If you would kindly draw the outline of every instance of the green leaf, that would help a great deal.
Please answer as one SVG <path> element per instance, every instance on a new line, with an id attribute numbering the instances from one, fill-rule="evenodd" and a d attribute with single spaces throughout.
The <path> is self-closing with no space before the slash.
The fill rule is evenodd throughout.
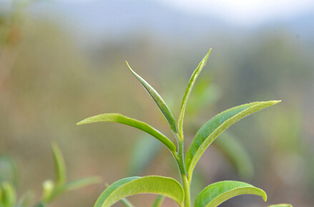
<path id="1" fill-rule="evenodd" d="M 126 197 L 138 194 L 157 194 L 165 196 L 170 198 L 177 202 L 181 206 L 184 200 L 184 195 L 182 187 L 180 183 L 174 179 L 166 177 L 158 176 L 148 176 L 144 177 L 130 177 L 121 179 L 117 181 L 108 187 L 100 196 L 95 203 L 94 207 L 110 207 L 118 201 Z"/>
<path id="2" fill-rule="evenodd" d="M 189 97 L 195 83 L 204 66 L 206 65 L 208 58 L 212 50 L 213 49 L 210 49 L 205 56 L 198 65 L 197 67 L 192 74 L 187 87 L 184 94 L 181 104 L 180 114 L 178 120 L 178 128 L 179 136 L 182 140 L 183 136 L 183 131 L 184 117 L 188 100 Z"/>
<path id="3" fill-rule="evenodd" d="M 269 207 L 293 207 L 293 205 L 289 204 L 274 204 L 272 205 L 267 206 Z"/>
<path id="4" fill-rule="evenodd" d="M 153 204 L 152 203 L 152 207 L 160 207 L 162 204 L 164 200 L 164 196 L 160 195 L 158 195 L 155 200 Z"/>
<path id="5" fill-rule="evenodd" d="M 62 186 L 66 181 L 66 171 L 65 162 L 62 153 L 60 149 L 56 144 L 52 144 L 52 149 L 54 162 L 55 168 L 56 182 L 56 186 Z"/>
<path id="6" fill-rule="evenodd" d="M 126 64 L 129 69 L 136 78 L 143 86 L 147 91 L 153 99 L 163 114 L 167 120 L 169 124 L 171 129 L 176 133 L 177 132 L 176 123 L 175 119 L 172 112 L 163 99 L 155 89 L 147 82 L 133 70 L 127 61 L 126 60 Z"/>
<path id="7" fill-rule="evenodd" d="M 281 101 L 266 101 L 264 102 L 254 102 L 237 106 L 222 112 L 215 116 L 207 122 L 199 129 L 194 138 L 187 152 L 186 160 L 189 178 L 191 179 L 194 169 L 197 163 L 203 154 L 210 145 L 218 136 L 235 123 L 247 116 L 253 113 L 273 105 L 278 103 Z"/>
<path id="8" fill-rule="evenodd" d="M 216 207 L 227 200 L 236 196 L 247 194 L 250 194 L 260 196 L 265 200 L 263 201 L 267 201 L 267 195 L 262 189 L 255 187 L 254 186 L 243 182 L 235 181 L 220 181 L 222 182 L 217 182 L 210 185 L 205 188 L 199 194 L 196 198 L 195 203 L 195 207 Z"/>
<path id="9" fill-rule="evenodd" d="M 11 207 L 15 205 L 16 201 L 16 192 L 14 188 L 11 184 L 7 182 L 3 182 L 0 187 L 1 189 L 1 202 L 3 206 L 4 207 Z"/>
<path id="10" fill-rule="evenodd" d="M 131 156 L 129 170 L 129 175 L 138 175 L 142 174 L 145 169 L 148 168 L 152 161 L 159 154 L 157 153 L 161 151 L 161 144 L 156 140 L 149 137 L 150 135 L 145 134 L 144 136 L 140 136 L 142 137 L 136 142 L 134 147 L 133 148 L 133 152 Z"/>
<path id="11" fill-rule="evenodd" d="M 174 144 L 171 140 L 156 129 L 144 122 L 136 120 L 118 113 L 106 113 L 87 118 L 77 123 L 77 125 L 81 125 L 86 124 L 101 122 L 115 122 L 127 125 L 141 130 L 151 135 L 156 138 L 164 144 L 173 152 L 176 150 L 176 146 Z"/>
<path id="12" fill-rule="evenodd" d="M 252 162 L 252 161 L 246 150 L 242 145 L 234 136 L 234 135 L 225 132 L 224 134 L 220 135 L 220 138 L 216 140 L 214 144 L 224 155 L 230 163 L 237 171 L 240 176 L 244 178 L 251 178 L 254 172 L 254 168 Z"/>

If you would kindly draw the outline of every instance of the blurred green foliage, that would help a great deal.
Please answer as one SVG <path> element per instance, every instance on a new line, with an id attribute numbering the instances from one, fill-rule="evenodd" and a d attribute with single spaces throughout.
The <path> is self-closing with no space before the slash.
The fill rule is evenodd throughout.
<path id="1" fill-rule="evenodd" d="M 33 193 L 31 189 L 27 189 L 27 192 L 22 194 L 22 196 L 18 196 L 17 193 L 18 186 L 17 185 L 18 178 L 17 175 L 17 169 L 14 162 L 9 158 L 4 156 L 0 157 L 0 207 L 28 207 L 32 206 L 37 207 L 45 207 L 53 201 L 59 196 L 65 192 L 74 190 L 93 184 L 100 182 L 100 179 L 97 177 L 91 177 L 68 182 L 66 178 L 66 168 L 63 156 L 61 151 L 58 146 L 54 144 L 52 147 L 53 156 L 54 160 L 55 173 L 55 180 L 47 180 L 43 182 L 42 187 L 42 196 L 40 197 L 40 201 L 36 202 L 34 200 Z"/>

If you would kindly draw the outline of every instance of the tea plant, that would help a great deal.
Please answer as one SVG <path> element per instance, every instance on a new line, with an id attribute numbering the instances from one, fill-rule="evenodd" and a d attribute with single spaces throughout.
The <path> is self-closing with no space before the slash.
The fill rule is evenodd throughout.
<path id="1" fill-rule="evenodd" d="M 253 176 L 254 172 L 253 162 L 249 154 L 242 144 L 234 134 L 228 132 L 220 135 L 220 138 L 215 141 L 213 147 L 215 147 L 232 167 L 236 172 L 238 176 L 244 179 L 249 179 Z M 198 114 L 206 108 L 206 113 L 212 110 L 214 104 L 216 103 L 220 96 L 219 88 L 212 83 L 208 80 L 202 80 L 195 84 L 193 89 L 194 93 L 190 96 L 185 118 L 189 118 L 189 123 L 188 127 L 185 127 L 185 132 L 190 134 L 192 132 L 198 129 L 199 125 Z M 162 148 L 161 144 L 156 140 L 150 138 L 150 135 L 146 134 L 141 134 L 132 148 L 132 152 L 129 167 L 129 175 L 138 175 L 147 168 L 153 165 L 153 159 L 154 159 L 161 154 Z M 204 181 L 205 176 L 200 169 L 196 168 L 193 185 L 191 191 L 199 191 L 199 187 Z M 167 95 L 170 102 L 170 107 L 174 105 L 176 97 Z"/>
<path id="2" fill-rule="evenodd" d="M 1 175 L 0 178 L 0 207 L 28 207 L 32 206 L 37 207 L 45 207 L 53 201 L 59 196 L 65 192 L 75 190 L 86 186 L 92 184 L 99 183 L 100 179 L 97 177 L 90 177 L 68 182 L 67 180 L 65 163 L 61 151 L 57 145 L 52 145 L 52 149 L 55 168 L 55 180 L 47 180 L 43 182 L 43 190 L 41 200 L 33 205 L 32 193 L 30 191 L 17 198 L 16 187 L 17 177 L 16 168 L 14 162 L 10 159 L 6 157 L 1 157 L 0 170 Z"/>
<path id="3" fill-rule="evenodd" d="M 161 132 L 145 122 L 134 119 L 118 113 L 109 113 L 101 114 L 87 118 L 77 123 L 79 125 L 101 122 L 115 122 L 133 127 L 143 131 L 151 135 L 158 140 L 169 150 L 177 164 L 182 182 L 180 182 L 173 178 L 161 176 L 128 177 L 118 180 L 106 188 L 96 201 L 94 207 L 108 207 L 113 205 L 120 200 L 127 206 L 134 206 L 125 198 L 133 195 L 146 193 L 160 195 L 151 206 L 156 207 L 161 206 L 162 202 L 164 196 L 173 200 L 181 207 L 191 207 L 191 194 L 190 189 L 194 170 L 198 162 L 206 150 L 224 131 L 243 118 L 249 115 L 280 102 L 276 100 L 268 101 L 254 102 L 234 107 L 219 113 L 200 127 L 187 150 L 184 145 L 185 141 L 184 130 L 184 118 L 189 96 L 196 81 L 207 61 L 211 51 L 210 49 L 205 57 L 200 62 L 192 74 L 182 99 L 179 116 L 177 120 L 163 99 L 156 90 L 132 69 L 130 65 L 126 62 L 128 67 L 131 72 L 147 91 L 153 99 L 166 119 L 173 134 L 173 139 L 169 138 Z M 227 180 L 213 183 L 204 188 L 197 196 L 194 202 L 194 207 L 214 207 L 218 206 L 225 201 L 239 195 L 248 194 L 260 196 L 265 202 L 267 199 L 267 195 L 264 190 L 244 182 Z M 286 204 L 277 205 L 277 207 L 290 206 Z"/>

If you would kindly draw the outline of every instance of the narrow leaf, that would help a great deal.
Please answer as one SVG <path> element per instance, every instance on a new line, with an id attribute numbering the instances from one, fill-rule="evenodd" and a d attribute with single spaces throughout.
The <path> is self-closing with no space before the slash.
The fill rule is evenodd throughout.
<path id="1" fill-rule="evenodd" d="M 176 146 L 174 144 L 171 140 L 156 129 L 144 122 L 136 120 L 118 113 L 106 113 L 87 118 L 77 123 L 77 125 L 81 125 L 86 124 L 101 122 L 115 122 L 127 125 L 141 130 L 151 135 L 156 138 L 164 144 L 172 151 L 174 152 L 176 150 Z"/>
<path id="2" fill-rule="evenodd" d="M 220 181 L 222 182 L 217 182 L 210 185 L 205 188 L 199 194 L 196 198 L 195 203 L 195 207 L 216 207 L 227 200 L 236 196 L 247 194 L 256 195 L 262 197 L 264 201 L 267 201 L 267 195 L 262 189 L 255 187 L 254 186 L 243 182 L 235 181 Z"/>
<path id="3" fill-rule="evenodd" d="M 253 163 L 248 153 L 241 143 L 234 137 L 234 135 L 225 132 L 224 134 L 220 135 L 220 138 L 216 140 L 214 144 L 224 155 L 241 177 L 245 178 L 249 178 L 253 175 L 254 171 Z"/>
<path id="4" fill-rule="evenodd" d="M 177 132 L 176 123 L 175 119 L 172 112 L 163 99 L 155 89 L 147 82 L 133 70 L 127 61 L 126 60 L 126 64 L 129 69 L 136 78 L 143 86 L 147 91 L 153 99 L 163 114 L 167 120 L 169 124 L 171 129 L 176 133 Z"/>
<path id="5" fill-rule="evenodd" d="M 138 194 L 159 194 L 170 198 L 177 202 L 181 206 L 184 200 L 184 195 L 182 187 L 175 179 L 166 177 L 158 176 L 148 176 L 144 177 L 130 177 L 121 179 L 117 181 L 108 187 L 100 196 L 95 203 L 94 207 L 110 207 L 118 201 L 126 197 Z"/>
<path id="6" fill-rule="evenodd" d="M 191 179 L 194 169 L 197 163 L 205 151 L 216 138 L 227 129 L 234 124 L 243 118 L 253 113 L 273 105 L 278 103 L 281 101 L 267 101 L 263 102 L 254 102 L 237 106 L 222 112 L 211 119 L 207 122 L 199 129 L 194 138 L 187 152 L 186 160 L 188 172 L 190 179 Z"/>
<path id="7" fill-rule="evenodd" d="M 289 204 L 274 204 L 272 205 L 267 206 L 269 207 L 293 207 L 293 205 Z"/>
<path id="8" fill-rule="evenodd" d="M 160 195 L 159 194 L 152 205 L 152 207 L 161 207 L 162 204 L 164 200 L 164 196 Z"/>
<path id="9" fill-rule="evenodd" d="M 210 49 L 205 56 L 198 65 L 197 67 L 192 74 L 187 87 L 184 94 L 181 104 L 180 114 L 178 120 L 178 125 L 179 137 L 183 138 L 183 129 L 184 119 L 186 108 L 188 101 L 188 99 L 195 83 L 204 66 L 206 65 L 208 58 L 212 50 L 213 49 Z"/>
<path id="10" fill-rule="evenodd" d="M 54 163 L 55 167 L 56 185 L 56 186 L 60 186 L 64 184 L 66 181 L 66 171 L 65 162 L 62 153 L 60 149 L 56 144 L 52 144 L 52 148 Z"/>

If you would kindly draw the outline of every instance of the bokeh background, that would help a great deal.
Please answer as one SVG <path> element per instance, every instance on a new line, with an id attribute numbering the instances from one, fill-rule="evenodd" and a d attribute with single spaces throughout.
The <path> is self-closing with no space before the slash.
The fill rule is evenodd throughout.
<path id="1" fill-rule="evenodd" d="M 310 0 L 279 0 L 275 1 L 245 0 L 180 0 L 46 0 L 20 1 L 0 0 L 0 154 L 8 156 L 15 160 L 18 170 L 18 188 L 20 193 L 32 188 L 38 197 L 41 190 L 41 183 L 48 178 L 53 178 L 53 164 L 51 156 L 50 144 L 56 141 L 64 153 L 70 177 L 74 179 L 98 174 L 104 181 L 100 184 L 63 195 L 50 206 L 91 206 L 104 187 L 104 183 L 110 183 L 122 177 L 135 173 L 142 175 L 153 174 L 176 176 L 176 166 L 165 149 L 158 151 L 152 162 L 139 171 L 131 170 L 130 161 L 134 152 L 145 151 L 149 154 L 157 148 L 148 144 L 138 148 L 137 141 L 147 139 L 137 130 L 114 124 L 98 124 L 78 127 L 74 123 L 88 116 L 105 112 L 118 112 L 148 122 L 170 134 L 166 122 L 149 96 L 126 68 L 124 60 L 128 60 L 135 70 L 159 91 L 176 113 L 189 76 L 209 48 L 213 48 L 213 52 L 199 82 L 189 109 L 186 124 L 191 126 L 188 133 L 190 140 L 198 127 L 216 113 L 233 106 L 257 100 L 282 99 L 282 103 L 246 119 L 232 127 L 228 132 L 248 151 L 244 163 L 236 164 L 216 147 L 210 148 L 198 166 L 198 185 L 203 186 L 222 179 L 237 179 L 250 182 L 265 189 L 269 196 L 269 203 L 287 202 L 299 207 L 312 207 L 314 202 L 314 104 L 314 3 Z M 243 196 L 226 203 L 221 206 L 266 206 L 259 198 Z M 139 196 L 131 200 L 139 206 L 147 206 L 153 197 Z M 167 201 L 164 206 L 175 206 Z"/>

